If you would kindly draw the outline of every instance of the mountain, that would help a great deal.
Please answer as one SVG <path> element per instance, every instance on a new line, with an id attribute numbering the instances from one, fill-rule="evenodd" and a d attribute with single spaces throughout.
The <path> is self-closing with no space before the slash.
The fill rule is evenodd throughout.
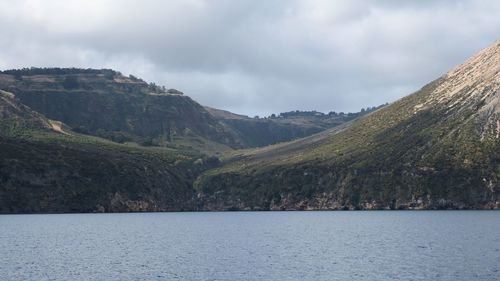
<path id="1" fill-rule="evenodd" d="M 221 167 L 205 172 L 195 184 L 205 209 L 215 210 L 238 209 L 243 210 L 352 209 L 500 209 L 500 42 L 497 41 L 448 73 L 425 86 L 421 90 L 348 124 L 296 141 L 233 154 Z"/>
<path id="2" fill-rule="evenodd" d="M 0 89 L 13 93 L 25 105 L 48 118 L 65 123 L 73 131 L 100 137 L 120 143 L 132 142 L 144 146 L 160 146 L 188 150 L 196 150 L 203 153 L 212 154 L 242 148 L 262 146 L 295 139 L 313 134 L 355 118 L 367 112 L 338 115 L 325 115 L 320 113 L 316 116 L 286 116 L 286 118 L 250 118 L 202 106 L 178 90 L 161 87 L 132 76 L 125 76 L 118 72 L 106 69 L 48 68 L 31 68 L 27 69 L 0 71 Z"/>

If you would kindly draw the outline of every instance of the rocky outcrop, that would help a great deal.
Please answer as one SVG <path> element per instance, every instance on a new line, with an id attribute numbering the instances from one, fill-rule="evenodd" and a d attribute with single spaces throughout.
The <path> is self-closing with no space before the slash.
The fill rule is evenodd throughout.
<path id="1" fill-rule="evenodd" d="M 202 207 L 198 210 L 213 211 L 323 211 L 346 210 L 500 210 L 500 201 L 488 201 L 480 203 L 465 203 L 461 201 L 456 202 L 452 200 L 444 198 L 437 198 L 433 199 L 431 195 L 425 197 L 413 198 L 409 200 L 399 199 L 391 202 L 371 201 L 362 201 L 357 203 L 347 202 L 336 197 L 338 194 L 330 193 L 315 194 L 312 198 L 295 198 L 290 194 L 286 195 L 282 193 L 280 199 L 274 199 L 269 202 L 263 202 L 260 204 L 250 204 L 246 201 L 238 199 L 229 200 L 220 193 L 214 194 L 209 197 L 200 196 Z"/>

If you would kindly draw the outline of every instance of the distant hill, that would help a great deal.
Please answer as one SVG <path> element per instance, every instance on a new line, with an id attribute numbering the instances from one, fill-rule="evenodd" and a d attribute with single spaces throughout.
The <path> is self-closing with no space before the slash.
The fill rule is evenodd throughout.
<path id="1" fill-rule="evenodd" d="M 294 111 L 282 113 L 278 115 L 274 114 L 268 117 L 261 118 L 257 117 L 251 118 L 247 116 L 235 114 L 227 111 L 206 107 L 207 111 L 209 112 L 223 124 L 230 129 L 245 147 L 258 147 L 294 140 L 315 134 L 327 129 L 335 127 L 371 112 L 386 105 L 371 108 L 354 113 L 337 113 L 333 112 L 326 114 L 314 111 Z"/>

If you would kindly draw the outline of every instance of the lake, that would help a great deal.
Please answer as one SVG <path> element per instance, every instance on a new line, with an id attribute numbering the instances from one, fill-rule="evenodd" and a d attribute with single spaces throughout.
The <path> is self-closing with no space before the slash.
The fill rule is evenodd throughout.
<path id="1" fill-rule="evenodd" d="M 500 211 L 360 211 L 338 212 L 241 212 L 95 214 L 0 215 L 0 280 L 371 280 L 486 280 L 500 280 Z"/>

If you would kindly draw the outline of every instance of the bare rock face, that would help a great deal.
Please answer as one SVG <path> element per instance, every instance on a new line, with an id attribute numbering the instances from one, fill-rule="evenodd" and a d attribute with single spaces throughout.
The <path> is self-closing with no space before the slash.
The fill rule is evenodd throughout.
<path id="1" fill-rule="evenodd" d="M 499 119 L 500 109 L 500 41 L 496 41 L 495 43 L 479 52 L 462 64 L 453 69 L 443 76 L 439 84 L 423 103 L 415 105 L 415 113 L 422 110 L 429 109 L 438 106 L 445 106 L 451 112 L 469 110 L 477 113 L 473 118 L 477 120 L 478 129 L 482 138 L 498 138 L 500 134 L 500 123 Z"/>
<path id="2" fill-rule="evenodd" d="M 134 212 L 155 211 L 159 211 L 155 207 L 154 203 L 143 200 L 132 200 L 128 199 L 117 192 L 115 193 L 110 202 L 109 212 Z"/>
<path id="3" fill-rule="evenodd" d="M 498 98 L 498 90 L 500 86 L 500 42 L 498 41 L 484 49 L 472 57 L 462 64 L 453 69 L 446 74 L 440 84 L 430 95 L 427 99 L 427 104 L 438 103 L 446 104 L 450 108 L 457 106 L 465 107 L 471 104 L 471 100 L 485 100 L 494 98 Z"/>

